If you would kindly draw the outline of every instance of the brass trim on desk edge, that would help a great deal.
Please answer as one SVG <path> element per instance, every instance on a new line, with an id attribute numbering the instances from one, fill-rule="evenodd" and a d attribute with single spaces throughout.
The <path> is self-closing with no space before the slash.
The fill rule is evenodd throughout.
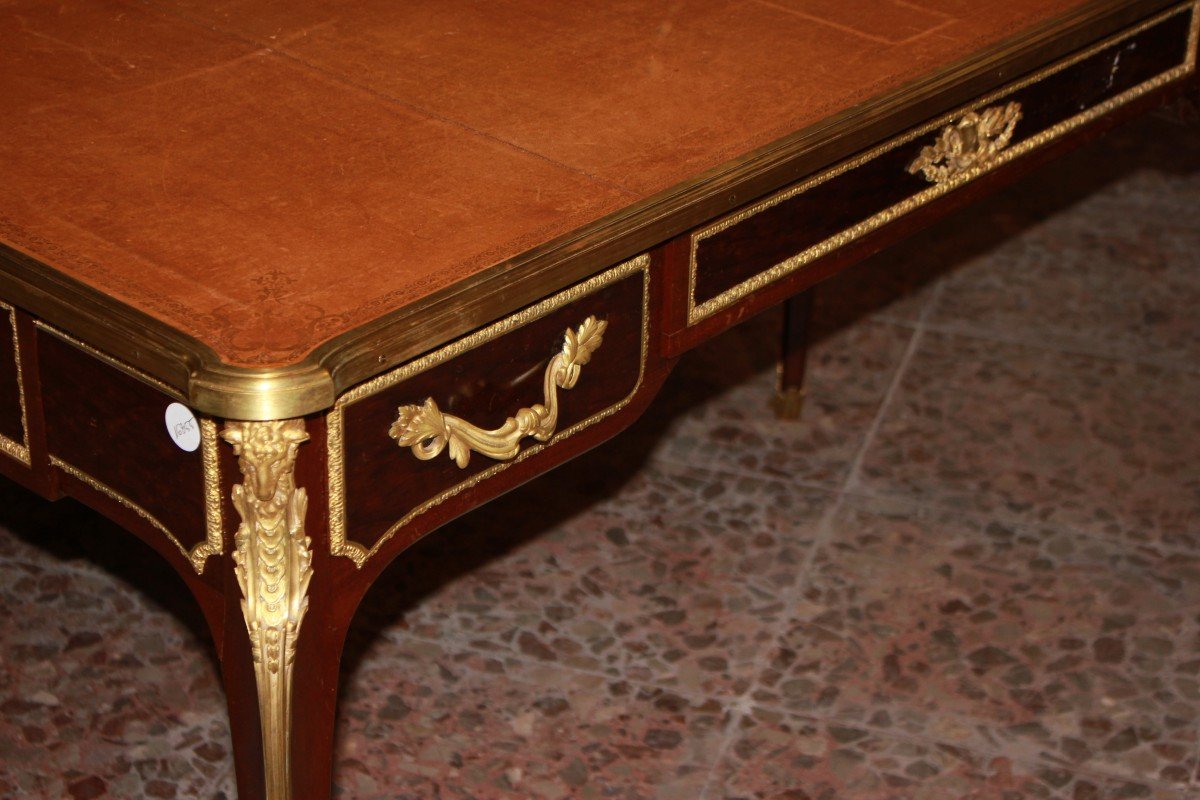
<path id="1" fill-rule="evenodd" d="M 222 554 L 224 550 L 222 501 L 220 476 L 218 430 L 216 422 L 212 418 L 200 417 L 202 466 L 204 478 L 204 497 L 206 532 L 206 540 L 195 545 L 187 555 L 198 574 L 202 574 L 208 557 Z"/>
<path id="2" fill-rule="evenodd" d="M 266 420 L 298 417 L 330 409 L 339 393 L 605 268 L 656 246 L 744 204 L 744 198 L 762 196 L 819 171 L 949 108 L 957 107 L 993 90 L 1005 76 L 1033 71 L 1170 6 L 1162 0 L 1092 0 L 912 81 L 776 140 L 586 226 L 488 268 L 454 285 L 336 336 L 294 364 L 270 369 L 226 365 L 207 344 L 0 241 L 0 294 L 26 310 L 123 359 L 172 386 L 195 410 L 225 419 Z"/>
<path id="3" fill-rule="evenodd" d="M 223 553 L 223 518 L 220 489 L 219 452 L 216 423 L 210 418 L 200 417 L 200 423 L 205 522 L 205 539 L 189 550 L 166 526 L 143 507 L 93 476 L 53 454 L 48 455 L 51 464 L 131 510 L 165 535 L 181 552 L 198 574 L 203 574 L 208 557 Z M 184 399 L 173 388 L 144 373 L 39 320 L 35 320 L 35 326 L 130 376 L 138 379 L 176 399 Z"/>
<path id="4" fill-rule="evenodd" d="M 29 467 L 32 466 L 29 431 L 23 369 L 20 350 L 20 342 L 18 330 L 16 308 L 0 300 L 0 309 L 7 311 L 10 318 L 16 375 L 23 441 L 18 442 L 0 433 L 0 451 Z"/>
<path id="5" fill-rule="evenodd" d="M 327 415 L 327 468 L 330 550 L 332 555 L 349 557 L 359 569 L 399 530 L 421 514 L 462 492 L 616 413 L 627 406 L 642 388 L 649 349 L 650 256 L 644 254 L 580 283 L 429 354 L 364 383 L 342 396 Z M 602 288 L 639 272 L 643 274 L 641 312 L 640 356 L 637 380 L 628 395 L 616 403 L 522 451 L 510 460 L 497 463 L 420 503 L 392 525 L 369 547 L 348 538 L 346 518 L 345 489 L 344 408 L 354 403 L 522 327 L 565 305 L 593 294 Z"/>
<path id="6" fill-rule="evenodd" d="M 976 179 L 1085 125 L 1142 96 L 1188 76 L 1195 71 L 1200 23 L 1200 0 L 1189 0 L 1031 75 L 896 137 L 736 213 L 731 214 L 695 232 L 690 239 L 688 272 L 687 325 L 692 326 L 772 283 Z M 1183 62 L 1139 84 L 1000 151 L 987 161 L 933 185 L 811 246 L 791 257 L 763 270 L 701 303 L 696 304 L 697 254 L 700 241 L 724 231 L 770 208 L 863 165 L 894 149 L 954 122 L 965 114 L 975 111 L 1068 68 L 1111 46 L 1157 25 L 1174 16 L 1190 12 L 1192 16 L 1187 48 Z"/>

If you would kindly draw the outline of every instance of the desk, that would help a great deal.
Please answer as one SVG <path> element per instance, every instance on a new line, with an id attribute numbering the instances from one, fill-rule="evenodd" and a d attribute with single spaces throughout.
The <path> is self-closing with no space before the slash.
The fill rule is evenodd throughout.
<path id="1" fill-rule="evenodd" d="M 9 191 L 0 221 L 3 337 L 0 416 L 5 474 L 51 497 L 72 494 L 148 541 L 182 574 L 219 644 L 242 797 L 327 797 L 340 648 L 358 601 L 387 564 L 429 531 L 615 434 L 644 409 L 680 354 L 768 306 L 780 302 L 1164 97 L 1194 78 L 1197 30 L 1195 3 L 1065 2 L 956 13 L 954 2 L 896 6 L 891 16 L 698 2 L 669 18 L 654 4 L 548 16 L 518 3 L 501 15 L 453 4 L 386 14 L 365 5 L 328 20 L 320 9 L 95 5 L 54 14 L 31 2 L 4 31 L 14 120 L 0 142 Z"/>

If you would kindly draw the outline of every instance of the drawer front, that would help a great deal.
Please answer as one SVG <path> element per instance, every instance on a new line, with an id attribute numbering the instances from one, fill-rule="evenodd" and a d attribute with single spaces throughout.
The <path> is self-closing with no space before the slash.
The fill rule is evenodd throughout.
<path id="1" fill-rule="evenodd" d="M 184 451 L 173 442 L 165 423 L 166 407 L 177 400 L 165 385 L 45 324 L 37 322 L 38 366 L 49 459 L 55 468 L 128 509 L 172 543 L 199 574 L 203 572 L 208 557 L 222 552 L 222 525 L 223 509 L 216 424 L 210 419 L 199 419 L 200 445 L 196 451 Z"/>
<path id="2" fill-rule="evenodd" d="M 17 322 L 15 308 L 0 301 L 0 452 L 28 466 L 31 462 L 28 437 L 23 373 L 19 354 Z"/>
<path id="3" fill-rule="evenodd" d="M 340 399 L 327 417 L 331 551 L 363 565 L 380 547 L 433 507 L 625 408 L 641 387 L 647 359 L 650 258 L 642 255 L 352 390 Z"/>
<path id="4" fill-rule="evenodd" d="M 691 235 L 687 324 L 692 325 L 777 280 L 792 273 L 1003 164 L 1008 163 L 1150 91 L 1195 72 L 1198 5 L 1189 2 L 955 112 L 938 119 L 729 216 Z"/>

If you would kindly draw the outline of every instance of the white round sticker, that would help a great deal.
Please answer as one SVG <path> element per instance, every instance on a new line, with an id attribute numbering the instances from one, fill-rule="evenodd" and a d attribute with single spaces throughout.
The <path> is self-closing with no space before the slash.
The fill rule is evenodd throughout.
<path id="1" fill-rule="evenodd" d="M 172 403 L 166 408 L 165 417 L 165 424 L 169 434 L 177 446 L 185 451 L 191 452 L 196 450 L 200 445 L 201 437 L 197 421 L 191 410 L 179 403 Z"/>

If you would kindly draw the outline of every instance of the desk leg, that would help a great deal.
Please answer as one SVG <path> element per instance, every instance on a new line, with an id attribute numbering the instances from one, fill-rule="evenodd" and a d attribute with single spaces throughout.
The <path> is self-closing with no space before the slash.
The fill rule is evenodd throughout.
<path id="1" fill-rule="evenodd" d="M 297 450 L 309 438 L 303 419 L 262 422 L 230 422 L 220 434 L 236 453 L 243 482 L 233 487 L 232 498 L 241 520 L 236 536 L 229 582 L 222 664 L 229 704 L 240 800 L 325 800 L 329 797 L 338 668 L 345 635 L 356 603 L 337 603 L 328 587 L 328 576 L 314 577 L 314 551 L 306 531 L 307 493 L 295 484 Z"/>
<path id="2" fill-rule="evenodd" d="M 329 800 L 331 793 L 335 720 L 341 656 L 351 611 L 337 608 L 341 596 L 334 598 L 320 562 L 315 569 L 310 594 L 310 606 L 297 647 L 291 674 L 290 732 L 281 731 L 290 745 L 287 754 L 288 771 L 282 786 L 266 787 L 267 775 L 278 775 L 264 757 L 270 750 L 264 750 L 265 732 L 259 709 L 258 665 L 254 660 L 244 618 L 237 602 L 229 602 L 222 656 L 222 672 L 228 704 L 236 774 L 238 800 L 274 800 L 285 797 L 294 800 Z M 230 568 L 229 584 L 236 599 L 239 588 Z M 356 590 L 348 603 L 353 607 L 360 595 Z M 278 743 L 274 752 L 279 757 Z"/>
<path id="3" fill-rule="evenodd" d="M 773 403 L 777 418 L 787 420 L 797 420 L 801 415 L 805 393 L 804 385 L 808 342 L 814 290 L 810 289 L 785 302 L 781 352 L 781 357 L 778 365 L 776 394 Z"/>
<path id="4" fill-rule="evenodd" d="M 231 492 L 241 521 L 234 539 L 233 558 L 226 561 L 226 604 L 221 661 L 228 702 L 239 800 L 330 800 L 338 681 L 343 646 L 356 608 L 372 581 L 356 576 L 348 580 L 346 559 L 332 557 L 329 551 L 322 478 L 325 469 L 322 431 L 313 431 L 313 452 L 305 454 L 296 470 L 296 456 L 310 436 L 302 419 L 264 422 L 228 422 L 221 434 L 237 455 L 242 480 Z M 308 517 L 306 485 L 314 495 L 314 512 Z M 343 573 L 340 583 L 335 579 L 339 566 Z"/>
<path id="5" fill-rule="evenodd" d="M 300 444 L 309 439 L 302 420 L 262 422 L 236 422 L 226 425 L 221 436 L 233 446 L 244 482 L 233 487 L 232 497 L 242 521 L 235 536 L 234 573 L 242 597 L 240 605 L 247 631 L 255 681 L 262 741 L 263 787 L 265 800 L 292 800 L 290 758 L 292 722 L 292 682 L 297 642 L 309 604 L 308 589 L 313 573 L 310 541 L 304 530 L 307 502 L 305 490 L 294 485 L 295 460 Z"/>

